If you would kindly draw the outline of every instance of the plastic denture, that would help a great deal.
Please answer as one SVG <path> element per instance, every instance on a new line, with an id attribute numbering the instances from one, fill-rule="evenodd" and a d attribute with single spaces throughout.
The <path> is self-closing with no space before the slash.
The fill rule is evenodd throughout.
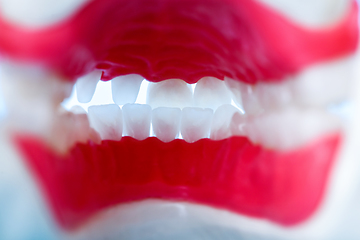
<path id="1" fill-rule="evenodd" d="M 358 39 L 357 4 L 350 0 L 341 14 L 327 24 L 311 27 L 290 19 L 279 9 L 275 10 L 264 1 L 243 0 L 209 1 L 138 1 L 92 0 L 76 6 L 72 13 L 47 25 L 27 26 L 15 21 L 17 13 L 0 14 L 0 51 L 3 67 L 1 72 L 13 81 L 2 81 L 5 98 L 10 108 L 6 132 L 20 154 L 22 162 L 30 171 L 30 180 L 36 182 L 57 226 L 69 235 L 92 230 L 92 222 L 101 222 L 104 212 L 113 209 L 154 199 L 194 206 L 197 210 L 203 206 L 215 211 L 234 214 L 237 222 L 245 221 L 250 227 L 228 225 L 223 227 L 252 232 L 251 226 L 264 226 L 260 232 L 271 237 L 295 238 L 299 236 L 315 237 L 316 229 L 326 236 L 324 228 L 315 228 L 328 224 L 320 213 L 336 214 L 324 206 L 333 199 L 327 191 L 336 177 L 337 168 L 344 160 L 341 154 L 349 138 L 339 118 L 326 109 L 331 106 L 347 99 L 351 81 L 342 77 L 351 70 Z M 112 98 L 118 105 L 92 106 L 86 111 L 75 109 L 71 112 L 59 108 L 61 101 L 69 96 L 68 86 L 75 83 L 79 102 L 90 102 L 99 80 L 112 82 Z M 140 84 L 148 83 L 142 79 L 150 81 L 145 104 L 134 103 Z M 31 104 L 39 106 L 38 112 L 26 111 Z M 15 102 L 10 91 L 18 92 L 20 96 Z M 210 223 L 221 226 L 225 218 Z M 326 85 L 337 86 L 326 91 Z M 322 96 L 317 96 L 317 91 L 323 91 Z"/>

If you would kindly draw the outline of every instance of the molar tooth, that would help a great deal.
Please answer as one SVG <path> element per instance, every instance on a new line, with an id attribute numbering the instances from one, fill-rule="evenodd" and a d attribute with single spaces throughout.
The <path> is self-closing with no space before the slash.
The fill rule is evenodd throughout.
<path id="1" fill-rule="evenodd" d="M 276 83 L 258 83 L 256 86 L 255 93 L 259 101 L 259 103 L 264 110 L 271 110 L 276 109 L 283 108 L 291 104 L 292 100 L 292 94 L 290 85 L 287 80 L 286 82 Z"/>
<path id="2" fill-rule="evenodd" d="M 54 119 L 52 129 L 47 133 L 48 135 L 49 141 L 58 152 L 62 153 L 66 153 L 70 147 L 71 147 L 77 142 L 85 143 L 89 140 L 92 140 L 94 142 L 99 143 L 100 139 L 98 135 L 90 126 L 87 114 L 76 114 L 69 112 L 61 108 Z M 63 130 L 66 129 L 66 131 Z"/>
<path id="3" fill-rule="evenodd" d="M 251 121 L 248 121 L 247 132 L 248 136 L 253 142 L 262 144 L 267 147 L 285 150 L 292 149 L 308 142 L 316 138 L 316 137 L 331 133 L 335 130 L 339 128 L 340 124 L 337 118 L 317 109 L 298 110 L 289 108 L 278 112 L 273 112 L 257 116 L 251 117 Z"/>
<path id="4" fill-rule="evenodd" d="M 102 74 L 102 70 L 95 70 L 90 73 L 84 76 L 80 77 L 77 81 L 75 87 L 76 85 L 77 98 L 80 103 L 86 103 L 90 102 L 95 92 L 96 86 L 100 79 Z"/>
<path id="5" fill-rule="evenodd" d="M 164 142 L 169 142 L 175 139 L 179 134 L 180 129 L 181 111 L 179 108 L 170 108 L 160 107 L 155 109 L 154 109 L 152 113 L 152 121 L 153 131 L 154 131 L 157 138 Z"/>
<path id="6" fill-rule="evenodd" d="M 122 138 L 123 122 L 122 112 L 119 106 L 115 104 L 111 104 L 107 105 L 90 106 L 88 109 L 88 115 L 91 128 L 92 126 L 100 135 L 101 139 L 106 140 L 113 140 L 118 141 Z"/>
<path id="7" fill-rule="evenodd" d="M 215 109 L 224 104 L 230 104 L 231 102 L 230 92 L 227 88 L 224 82 L 220 80 L 213 77 L 204 77 L 197 82 L 194 92 L 194 102 L 196 106 L 204 108 L 210 108 Z"/>
<path id="8" fill-rule="evenodd" d="M 348 57 L 343 59 L 337 60 L 331 62 L 319 64 L 308 68 L 296 76 L 292 86 L 294 97 L 297 104 L 308 106 L 324 106 L 330 103 L 339 102 L 346 98 L 352 81 L 353 70 L 353 57 Z"/>
<path id="9" fill-rule="evenodd" d="M 181 125 L 181 133 L 184 140 L 191 143 L 196 141 L 200 139 L 209 137 L 213 113 L 213 109 L 204 109 L 193 107 L 187 107 L 182 110 Z"/>
<path id="10" fill-rule="evenodd" d="M 151 108 L 149 105 L 141 104 L 127 104 L 122 107 L 123 112 L 124 122 L 124 131 L 126 136 L 130 136 L 134 138 L 139 140 L 143 140 L 149 137 L 150 132 L 151 116 Z"/>
<path id="11" fill-rule="evenodd" d="M 240 136 L 245 136 L 245 129 L 246 119 L 244 115 L 235 107 L 229 104 L 220 106 L 215 112 L 212 121 L 211 130 L 211 134 L 210 138 L 214 140 L 221 140 L 235 135 Z"/>
<path id="12" fill-rule="evenodd" d="M 171 79 L 167 80 L 157 83 L 150 83 L 148 87 L 147 98 L 147 103 L 153 108 L 164 107 L 168 107 L 183 108 L 187 106 L 192 106 L 193 101 L 192 90 L 191 86 L 185 82 L 179 79 Z"/>
<path id="13" fill-rule="evenodd" d="M 259 100 L 255 92 L 255 90 L 254 86 L 235 80 L 225 77 L 225 83 L 231 92 L 233 97 L 233 99 L 236 104 L 239 108 L 244 109 L 245 113 L 249 115 L 255 115 L 260 113 L 263 111 L 262 107 L 259 102 Z"/>
<path id="14" fill-rule="evenodd" d="M 145 79 L 141 76 L 136 74 L 131 74 L 127 75 L 121 76 L 115 78 L 111 80 L 111 84 L 113 101 L 117 104 L 119 105 L 123 105 L 127 103 L 134 103 L 136 100 L 139 92 L 140 86 L 142 82 Z"/>

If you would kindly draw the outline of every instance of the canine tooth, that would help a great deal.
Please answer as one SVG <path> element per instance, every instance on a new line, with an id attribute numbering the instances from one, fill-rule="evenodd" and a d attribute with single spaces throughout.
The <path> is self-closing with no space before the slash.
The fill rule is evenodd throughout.
<path id="1" fill-rule="evenodd" d="M 241 136 L 245 136 L 245 123 L 246 125 L 245 117 L 237 108 L 229 104 L 220 106 L 215 112 L 212 121 L 211 129 L 211 133 L 210 138 L 214 140 L 219 140 L 227 138 L 234 135 Z"/>
<path id="2" fill-rule="evenodd" d="M 182 110 L 181 125 L 181 134 L 184 140 L 191 143 L 196 141 L 200 139 L 209 137 L 213 113 L 213 109 L 205 109 L 194 107 L 187 107 Z"/>
<path id="3" fill-rule="evenodd" d="M 231 102 L 230 92 L 227 88 L 224 82 L 218 79 L 211 77 L 204 77 L 197 82 L 194 92 L 194 100 L 195 106 L 205 108 L 210 108 L 215 109 L 224 104 L 230 104 Z"/>
<path id="4" fill-rule="evenodd" d="M 141 76 L 136 74 L 131 74 L 127 75 L 121 76 L 115 78 L 111 80 L 112 95 L 113 99 L 114 102 L 119 105 L 123 105 L 127 103 L 135 103 L 136 100 L 139 92 L 140 86 L 142 82 L 145 79 Z"/>
<path id="5" fill-rule="evenodd" d="M 179 79 L 171 79 L 160 82 L 156 83 L 150 83 L 148 87 L 147 98 L 147 103 L 153 108 L 164 107 L 168 107 L 183 108 L 187 106 L 192 106 L 193 100 L 193 95 L 191 86 L 185 82 Z"/>
<path id="6" fill-rule="evenodd" d="M 66 18 L 66 17 L 71 15 L 82 6 L 90 0 L 67 0 L 59 1 L 37 0 L 0 0 L 0 7 L 2 16 L 16 23 L 27 26 L 34 27 L 42 26 L 51 24 Z"/>
<path id="7" fill-rule="evenodd" d="M 175 139 L 179 134 L 180 129 L 181 111 L 179 108 L 170 108 L 161 107 L 154 109 L 152 112 L 152 122 L 153 130 L 157 138 L 164 142 L 169 142 Z"/>
<path id="8" fill-rule="evenodd" d="M 263 110 L 260 104 L 257 96 L 255 92 L 254 86 L 238 81 L 228 78 L 225 77 L 225 83 L 230 91 L 231 91 L 233 98 L 234 101 L 239 108 L 244 109 L 245 113 L 249 115 L 253 115 L 261 113 Z"/>
<path id="9" fill-rule="evenodd" d="M 271 148 L 286 150 L 294 148 L 306 143 L 316 138 L 316 137 L 328 134 L 339 128 L 339 120 L 335 117 L 328 114 L 326 112 L 314 109 L 300 110 L 290 108 L 279 112 L 273 112 L 257 116 L 250 117 L 246 130 L 248 136 L 253 142 L 258 143 Z"/>
<path id="10" fill-rule="evenodd" d="M 90 102 L 95 92 L 96 86 L 100 79 L 102 74 L 102 70 L 95 70 L 90 73 L 86 75 L 81 77 L 77 80 L 76 85 L 75 84 L 77 94 L 77 98 L 80 103 L 86 103 Z"/>
<path id="11" fill-rule="evenodd" d="M 274 109 L 283 108 L 289 105 L 292 101 L 292 94 L 290 84 L 287 83 L 289 82 L 283 82 L 279 83 L 257 83 L 255 91 L 260 104 L 264 110 L 270 110 Z"/>
<path id="12" fill-rule="evenodd" d="M 113 140 L 117 141 L 121 139 L 122 136 L 123 124 L 122 112 L 119 106 L 115 104 L 111 104 L 107 105 L 92 106 L 88 108 L 88 115 L 91 128 L 92 126 L 100 135 L 101 139 L 106 140 Z"/>
<path id="13" fill-rule="evenodd" d="M 348 57 L 348 58 L 320 64 L 308 68 L 296 76 L 293 85 L 293 93 L 295 100 L 298 104 L 307 106 L 310 105 L 323 106 L 329 104 L 329 103 L 340 102 L 346 98 L 351 84 L 353 72 L 353 57 Z"/>
<path id="14" fill-rule="evenodd" d="M 124 122 L 124 131 L 126 136 L 130 136 L 134 138 L 139 140 L 143 140 L 149 137 L 150 132 L 151 116 L 151 108 L 149 105 L 141 104 L 127 104 L 122 107 L 123 112 Z"/>

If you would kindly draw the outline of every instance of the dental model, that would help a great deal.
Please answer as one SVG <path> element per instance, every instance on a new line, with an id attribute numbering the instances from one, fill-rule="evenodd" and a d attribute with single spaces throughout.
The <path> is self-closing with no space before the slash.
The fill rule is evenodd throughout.
<path id="1" fill-rule="evenodd" d="M 358 40 L 358 5 L 352 0 L 315 0 L 310 2 L 278 0 L 117 0 L 0 0 L 0 82 L 8 113 L 1 126 L 0 149 L 0 239 L 208 239 L 354 239 L 358 230 L 349 224 L 356 220 L 352 214 L 357 208 L 356 196 L 360 163 L 356 145 L 360 133 L 356 123 L 357 113 L 345 120 L 330 111 L 330 107 L 350 100 L 355 107 L 357 99 L 350 96 L 357 88 L 353 70 Z M 111 81 L 113 104 L 66 110 L 60 104 L 71 95 L 74 84 L 79 102 L 86 103 L 91 101 L 99 81 Z M 140 85 L 149 80 L 145 105 L 136 103 Z"/>

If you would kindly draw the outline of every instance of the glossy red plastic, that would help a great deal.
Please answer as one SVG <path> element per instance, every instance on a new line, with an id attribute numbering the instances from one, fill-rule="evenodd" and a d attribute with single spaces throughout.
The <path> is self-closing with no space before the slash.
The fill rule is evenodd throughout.
<path id="1" fill-rule="evenodd" d="M 96 68 L 103 69 L 102 80 L 109 80 L 116 76 L 134 73 L 138 73 L 150 81 L 159 81 L 172 78 L 179 78 L 189 83 L 193 83 L 205 76 L 213 76 L 223 80 L 224 76 L 250 83 L 261 81 L 279 81 L 311 64 L 346 55 L 355 51 L 358 40 L 357 4 L 354 0 L 351 9 L 339 23 L 323 29 L 311 29 L 299 26 L 272 10 L 254 0 L 103 0 L 92 0 L 76 14 L 52 26 L 39 29 L 27 29 L 8 22 L 0 16 L 0 54 L 11 58 L 40 64 L 74 80 L 78 77 Z"/>
<path id="2" fill-rule="evenodd" d="M 179 139 L 168 143 L 164 143 L 153 137 L 140 141 L 125 136 L 119 141 L 104 141 L 99 145 L 90 142 L 86 144 L 78 144 L 65 156 L 58 155 L 36 138 L 28 137 L 17 137 L 16 142 L 26 161 L 38 180 L 60 225 L 68 230 L 76 228 L 83 224 L 98 212 L 114 205 L 152 198 L 198 203 L 254 217 L 267 219 L 285 225 L 292 225 L 307 219 L 315 210 L 321 201 L 330 171 L 341 139 L 340 135 L 332 135 L 318 140 L 296 150 L 285 152 L 271 150 L 252 144 L 246 137 L 233 137 L 219 141 L 203 139 L 191 144 Z"/>

